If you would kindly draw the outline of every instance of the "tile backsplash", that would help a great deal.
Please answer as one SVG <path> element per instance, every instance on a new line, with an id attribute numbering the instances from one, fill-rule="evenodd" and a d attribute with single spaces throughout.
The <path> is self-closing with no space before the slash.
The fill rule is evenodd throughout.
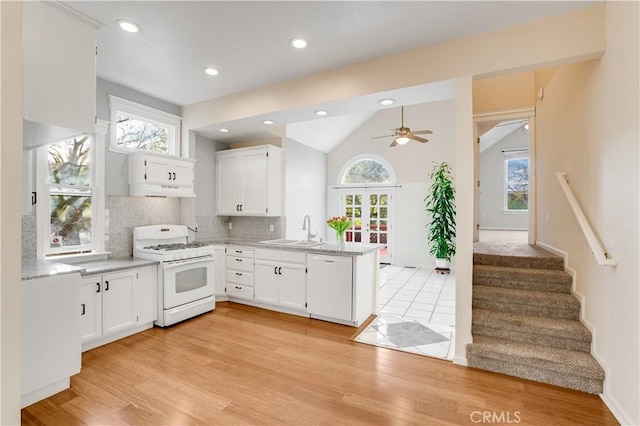
<path id="1" fill-rule="evenodd" d="M 105 224 L 105 250 L 111 252 L 111 257 L 124 257 L 131 256 L 133 251 L 133 227 L 158 224 L 180 224 L 180 200 L 175 198 L 134 197 L 122 196 L 107 196 L 105 200 L 106 211 Z M 197 239 L 233 237 L 254 240 L 263 240 L 283 238 L 286 230 L 284 217 L 225 217 L 212 215 L 196 216 L 198 227 Z M 22 258 L 36 258 L 37 254 L 36 214 L 22 215 Z M 228 229 L 228 223 L 232 223 L 232 230 Z"/>

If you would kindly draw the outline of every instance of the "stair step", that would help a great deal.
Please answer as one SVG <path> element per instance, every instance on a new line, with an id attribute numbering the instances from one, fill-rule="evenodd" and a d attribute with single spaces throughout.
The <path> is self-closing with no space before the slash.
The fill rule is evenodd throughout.
<path id="1" fill-rule="evenodd" d="M 480 265 L 473 265 L 473 284 L 529 290 L 533 290 L 562 293 L 571 293 L 572 277 L 564 271 L 545 269 L 517 268 L 500 266 Z"/>
<path id="2" fill-rule="evenodd" d="M 528 268 L 558 270 L 564 270 L 564 260 L 560 257 L 553 254 L 539 247 L 521 243 L 510 242 L 490 243 L 484 243 L 474 243 L 473 252 L 473 263 L 478 265 L 501 266 L 519 268 Z"/>
<path id="3" fill-rule="evenodd" d="M 468 366 L 522 378 L 564 387 L 594 394 L 602 393 L 602 385 L 604 378 L 604 371 L 595 359 L 588 353 L 519 342 L 503 339 L 484 336 L 476 336 L 472 344 L 466 345 Z"/>
<path id="4" fill-rule="evenodd" d="M 555 318 L 578 319 L 580 311 L 580 303 L 573 295 L 560 293 L 531 291 L 480 285 L 474 285 L 472 303 L 473 308 L 489 309 L 498 311 L 519 313 L 528 315 L 545 316 Z"/>
<path id="5" fill-rule="evenodd" d="M 532 343 L 566 349 L 590 353 L 591 333 L 585 326 L 578 321 L 574 320 L 533 316 L 516 313 L 504 312 L 482 309 L 473 309 L 472 318 L 472 334 L 476 336 L 480 335 L 500 338 L 527 343 Z"/>

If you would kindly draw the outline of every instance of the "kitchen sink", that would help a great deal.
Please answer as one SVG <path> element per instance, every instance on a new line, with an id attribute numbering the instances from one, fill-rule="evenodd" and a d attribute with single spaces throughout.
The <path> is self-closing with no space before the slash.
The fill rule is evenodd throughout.
<path id="1" fill-rule="evenodd" d="M 323 242 L 314 241 L 298 240 L 278 239 L 274 239 L 276 240 L 271 240 L 261 241 L 260 244 L 282 245 L 283 246 L 306 247 L 311 247 L 323 244 Z"/>

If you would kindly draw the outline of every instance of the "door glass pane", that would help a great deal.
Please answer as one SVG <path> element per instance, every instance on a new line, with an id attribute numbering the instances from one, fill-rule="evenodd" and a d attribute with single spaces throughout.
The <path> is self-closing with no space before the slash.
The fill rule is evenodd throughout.
<path id="1" fill-rule="evenodd" d="M 370 207 L 370 217 L 373 218 L 377 218 L 378 216 L 378 209 L 375 207 Z"/>
<path id="2" fill-rule="evenodd" d="M 388 212 L 387 210 L 388 208 L 386 207 L 380 207 L 379 211 L 380 217 L 381 218 L 385 218 L 385 220 L 388 216 Z"/>
<path id="3" fill-rule="evenodd" d="M 374 206 L 377 205 L 378 201 L 378 195 L 376 194 L 371 194 L 370 197 L 370 205 Z"/>
<path id="4" fill-rule="evenodd" d="M 387 205 L 388 203 L 388 195 L 386 194 L 381 194 L 380 197 L 380 205 Z"/>
<path id="5" fill-rule="evenodd" d="M 191 291 L 203 287 L 207 285 L 207 267 L 197 267 L 176 273 L 176 293 L 182 293 Z"/>
<path id="6" fill-rule="evenodd" d="M 355 204 L 359 206 L 363 205 L 362 204 L 362 196 L 360 195 L 355 195 Z"/>
<path id="7" fill-rule="evenodd" d="M 349 206 L 353 204 L 353 195 L 346 195 L 345 198 L 345 203 L 348 207 Z"/>
<path id="8" fill-rule="evenodd" d="M 348 218 L 352 218 L 353 216 L 353 208 L 351 207 L 347 207 L 345 210 L 345 216 Z"/>

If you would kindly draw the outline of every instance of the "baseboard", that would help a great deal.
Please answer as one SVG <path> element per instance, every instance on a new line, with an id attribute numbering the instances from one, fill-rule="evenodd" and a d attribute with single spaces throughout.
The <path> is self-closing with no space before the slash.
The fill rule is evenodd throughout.
<path id="1" fill-rule="evenodd" d="M 510 228 L 490 227 L 480 227 L 479 230 L 482 231 L 528 231 L 528 229 L 526 228 Z"/>
<path id="2" fill-rule="evenodd" d="M 602 400 L 609 409 L 616 419 L 621 425 L 636 425 L 637 423 L 632 420 L 630 416 L 621 408 L 615 399 L 608 396 L 605 389 L 605 392 L 599 395 Z"/>
<path id="3" fill-rule="evenodd" d="M 610 368 L 599 353 L 595 344 L 597 340 L 597 329 L 589 320 L 585 318 L 585 296 L 576 289 L 577 271 L 569 266 L 569 254 L 566 252 L 548 244 L 536 240 L 536 245 L 554 254 L 563 258 L 565 271 L 572 277 L 572 286 L 571 293 L 581 302 L 580 321 L 592 334 L 592 339 L 591 354 L 602 367 L 605 372 L 605 379 L 603 385 L 604 391 L 600 396 L 610 410 L 621 424 L 633 424 L 628 417 L 616 402 L 614 398 L 610 397 L 610 385 L 607 379 L 610 375 Z"/>
<path id="4" fill-rule="evenodd" d="M 452 358 L 452 362 L 457 365 L 466 366 L 464 367 L 468 366 L 468 362 L 466 356 L 455 356 Z"/>

